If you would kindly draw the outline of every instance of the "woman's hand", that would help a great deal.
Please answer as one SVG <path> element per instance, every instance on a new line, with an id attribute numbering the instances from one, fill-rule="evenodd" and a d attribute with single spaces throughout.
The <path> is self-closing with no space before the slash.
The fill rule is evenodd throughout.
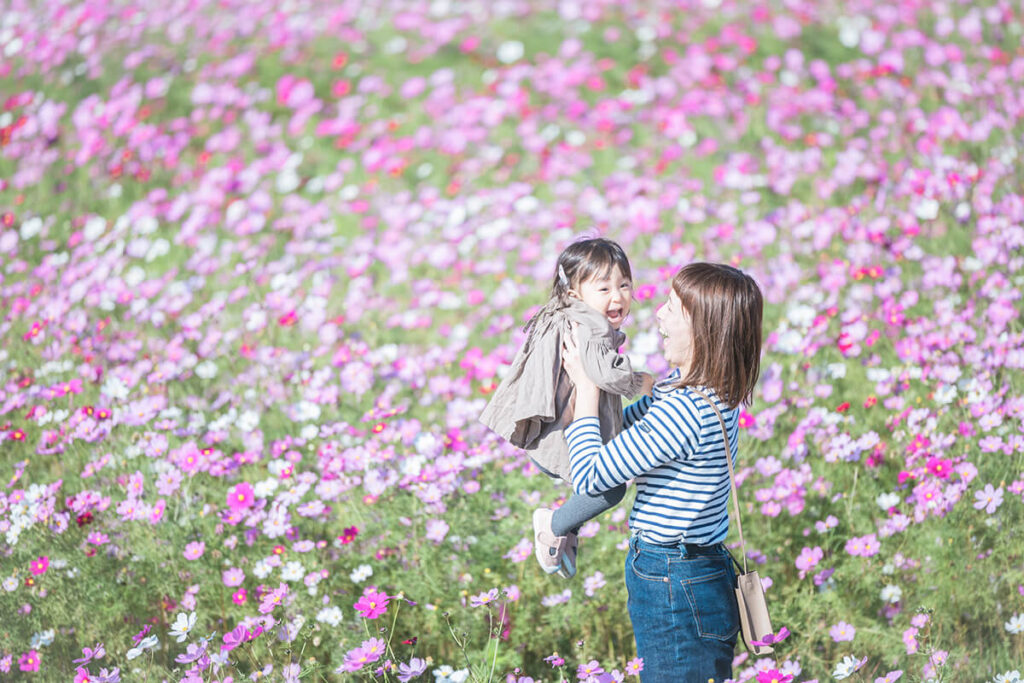
<path id="1" fill-rule="evenodd" d="M 641 373 L 642 377 L 642 386 L 641 393 L 646 396 L 653 397 L 653 388 L 655 381 L 654 376 L 649 373 Z"/>
<path id="2" fill-rule="evenodd" d="M 562 362 L 563 367 L 576 389 L 576 395 L 574 413 L 574 418 L 593 416 L 598 417 L 598 403 L 600 390 L 591 378 L 586 374 L 580 357 L 578 339 L 578 324 L 573 323 L 570 333 L 563 336 Z"/>

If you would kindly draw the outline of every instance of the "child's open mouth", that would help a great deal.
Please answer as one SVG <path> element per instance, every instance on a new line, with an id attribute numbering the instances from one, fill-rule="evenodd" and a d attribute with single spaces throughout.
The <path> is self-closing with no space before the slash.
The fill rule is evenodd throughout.
<path id="1" fill-rule="evenodd" d="M 611 309 L 606 312 L 606 317 L 610 323 L 616 323 L 621 322 L 622 318 L 622 313 L 621 309 Z"/>

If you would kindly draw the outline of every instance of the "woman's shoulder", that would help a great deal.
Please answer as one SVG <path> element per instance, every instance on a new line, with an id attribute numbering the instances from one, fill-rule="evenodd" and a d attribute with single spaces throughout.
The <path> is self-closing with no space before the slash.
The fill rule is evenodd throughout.
<path id="1" fill-rule="evenodd" d="M 708 400 L 712 401 L 725 414 L 729 409 L 710 387 L 685 385 L 680 387 L 676 383 L 678 379 L 678 373 L 674 373 L 654 386 L 654 401 L 666 401 L 679 407 L 683 407 L 697 419 L 702 422 L 710 416 L 714 419 L 714 412 Z"/>

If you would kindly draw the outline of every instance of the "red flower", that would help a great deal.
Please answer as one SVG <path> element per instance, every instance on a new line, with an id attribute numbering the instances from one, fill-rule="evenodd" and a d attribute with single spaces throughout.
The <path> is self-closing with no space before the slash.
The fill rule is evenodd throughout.
<path id="1" fill-rule="evenodd" d="M 344 529 L 343 533 L 338 537 L 342 544 L 346 544 L 350 543 L 355 539 L 358 534 L 358 530 L 356 526 L 352 526 Z"/>
<path id="2" fill-rule="evenodd" d="M 25 441 L 25 432 L 19 428 L 15 430 L 11 431 L 9 436 L 12 440 L 19 441 Z"/>
<path id="3" fill-rule="evenodd" d="M 837 406 L 836 411 L 840 413 L 843 413 L 847 411 L 850 407 L 850 403 L 848 402 L 844 402 Z"/>

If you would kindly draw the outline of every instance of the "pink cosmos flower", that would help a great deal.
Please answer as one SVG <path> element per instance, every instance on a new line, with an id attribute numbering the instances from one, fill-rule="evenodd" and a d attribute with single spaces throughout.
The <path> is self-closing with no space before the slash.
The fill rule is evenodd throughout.
<path id="1" fill-rule="evenodd" d="M 373 588 L 369 587 L 353 606 L 359 612 L 361 616 L 367 619 L 376 619 L 386 611 L 388 607 L 389 597 L 387 594 L 378 592 Z"/>
<path id="2" fill-rule="evenodd" d="M 785 640 L 790 634 L 790 630 L 784 626 L 775 633 L 768 634 L 760 640 L 752 641 L 751 645 L 766 646 L 777 644 Z"/>
<path id="3" fill-rule="evenodd" d="M 975 492 L 975 497 L 976 501 L 973 505 L 976 510 L 983 510 L 990 515 L 994 513 L 1001 505 L 1003 501 L 1003 487 L 997 489 L 993 487 L 991 483 L 987 483 L 982 491 Z"/>
<path id="4" fill-rule="evenodd" d="M 919 645 L 916 636 L 918 632 L 918 628 L 911 626 L 902 633 L 902 638 L 906 648 L 906 652 L 908 655 L 915 654 L 918 650 Z"/>
<path id="5" fill-rule="evenodd" d="M 902 677 L 903 673 L 901 669 L 888 672 L 884 677 L 877 677 L 873 683 L 893 683 Z"/>
<path id="6" fill-rule="evenodd" d="M 34 649 L 20 655 L 18 662 L 19 669 L 24 672 L 35 672 L 39 670 L 40 662 L 40 657 L 38 652 Z"/>
<path id="7" fill-rule="evenodd" d="M 431 519 L 426 522 L 426 533 L 425 537 L 437 544 L 441 543 L 444 539 L 450 527 L 444 520 L 436 519 Z"/>
<path id="8" fill-rule="evenodd" d="M 813 548 L 805 547 L 803 548 L 795 563 L 796 567 L 799 571 L 799 578 L 804 578 L 807 572 L 817 565 L 823 557 L 823 551 L 818 545 Z"/>
<path id="9" fill-rule="evenodd" d="M 792 675 L 782 673 L 776 669 L 770 669 L 770 670 L 759 672 L 756 678 L 757 683 L 790 683 L 793 679 Z"/>
<path id="10" fill-rule="evenodd" d="M 223 635 L 223 644 L 221 647 L 221 652 L 227 652 L 236 648 L 246 641 L 247 630 L 244 625 L 239 624 L 232 630 Z"/>
<path id="11" fill-rule="evenodd" d="M 41 575 L 47 571 L 49 564 L 48 556 L 41 556 L 30 562 L 30 570 L 33 575 Z"/>
<path id="12" fill-rule="evenodd" d="M 579 665 L 577 672 L 577 677 L 582 680 L 605 673 L 604 669 L 602 668 L 597 660 L 593 660 L 587 663 Z"/>
<path id="13" fill-rule="evenodd" d="M 205 543 L 201 541 L 195 541 L 187 544 L 183 553 L 184 558 L 187 560 L 197 560 L 205 553 Z"/>
<path id="14" fill-rule="evenodd" d="M 261 614 L 268 614 L 272 612 L 274 608 L 282 604 L 289 591 L 288 587 L 283 583 L 279 583 L 279 587 L 264 596 L 258 609 Z"/>
<path id="15" fill-rule="evenodd" d="M 235 587 L 240 585 L 244 581 L 245 575 L 243 570 L 236 568 L 232 568 L 224 571 L 222 574 L 222 580 L 224 585 L 228 587 Z"/>
<path id="16" fill-rule="evenodd" d="M 245 604 L 247 601 L 247 591 L 245 588 L 241 588 L 232 594 L 232 601 L 236 604 Z"/>
<path id="17" fill-rule="evenodd" d="M 593 597 L 598 590 L 606 585 L 606 581 L 602 572 L 598 571 L 584 580 L 584 592 L 589 597 Z"/>
<path id="18" fill-rule="evenodd" d="M 354 672 L 359 670 L 371 662 L 369 656 L 361 646 L 349 651 L 345 654 L 344 661 L 340 669 L 346 672 Z"/>
<path id="19" fill-rule="evenodd" d="M 556 668 L 565 665 L 565 659 L 556 654 L 547 657 L 543 660 L 551 664 L 552 668 Z"/>
<path id="20" fill-rule="evenodd" d="M 834 642 L 845 642 L 852 641 L 854 638 L 857 630 L 851 625 L 845 622 L 841 621 L 831 627 L 829 632 Z"/>
<path id="21" fill-rule="evenodd" d="M 878 553 L 880 549 L 880 545 L 875 534 L 870 534 L 862 537 L 855 537 L 848 540 L 845 546 L 846 553 L 854 556 L 871 557 Z"/>
<path id="22" fill-rule="evenodd" d="M 626 663 L 625 672 L 628 675 L 638 676 L 643 669 L 643 658 L 637 657 Z"/>
<path id="23" fill-rule="evenodd" d="M 488 591 L 483 592 L 470 598 L 470 607 L 476 607 L 483 606 L 491 603 L 497 600 L 499 593 L 497 588 L 493 588 Z"/>

